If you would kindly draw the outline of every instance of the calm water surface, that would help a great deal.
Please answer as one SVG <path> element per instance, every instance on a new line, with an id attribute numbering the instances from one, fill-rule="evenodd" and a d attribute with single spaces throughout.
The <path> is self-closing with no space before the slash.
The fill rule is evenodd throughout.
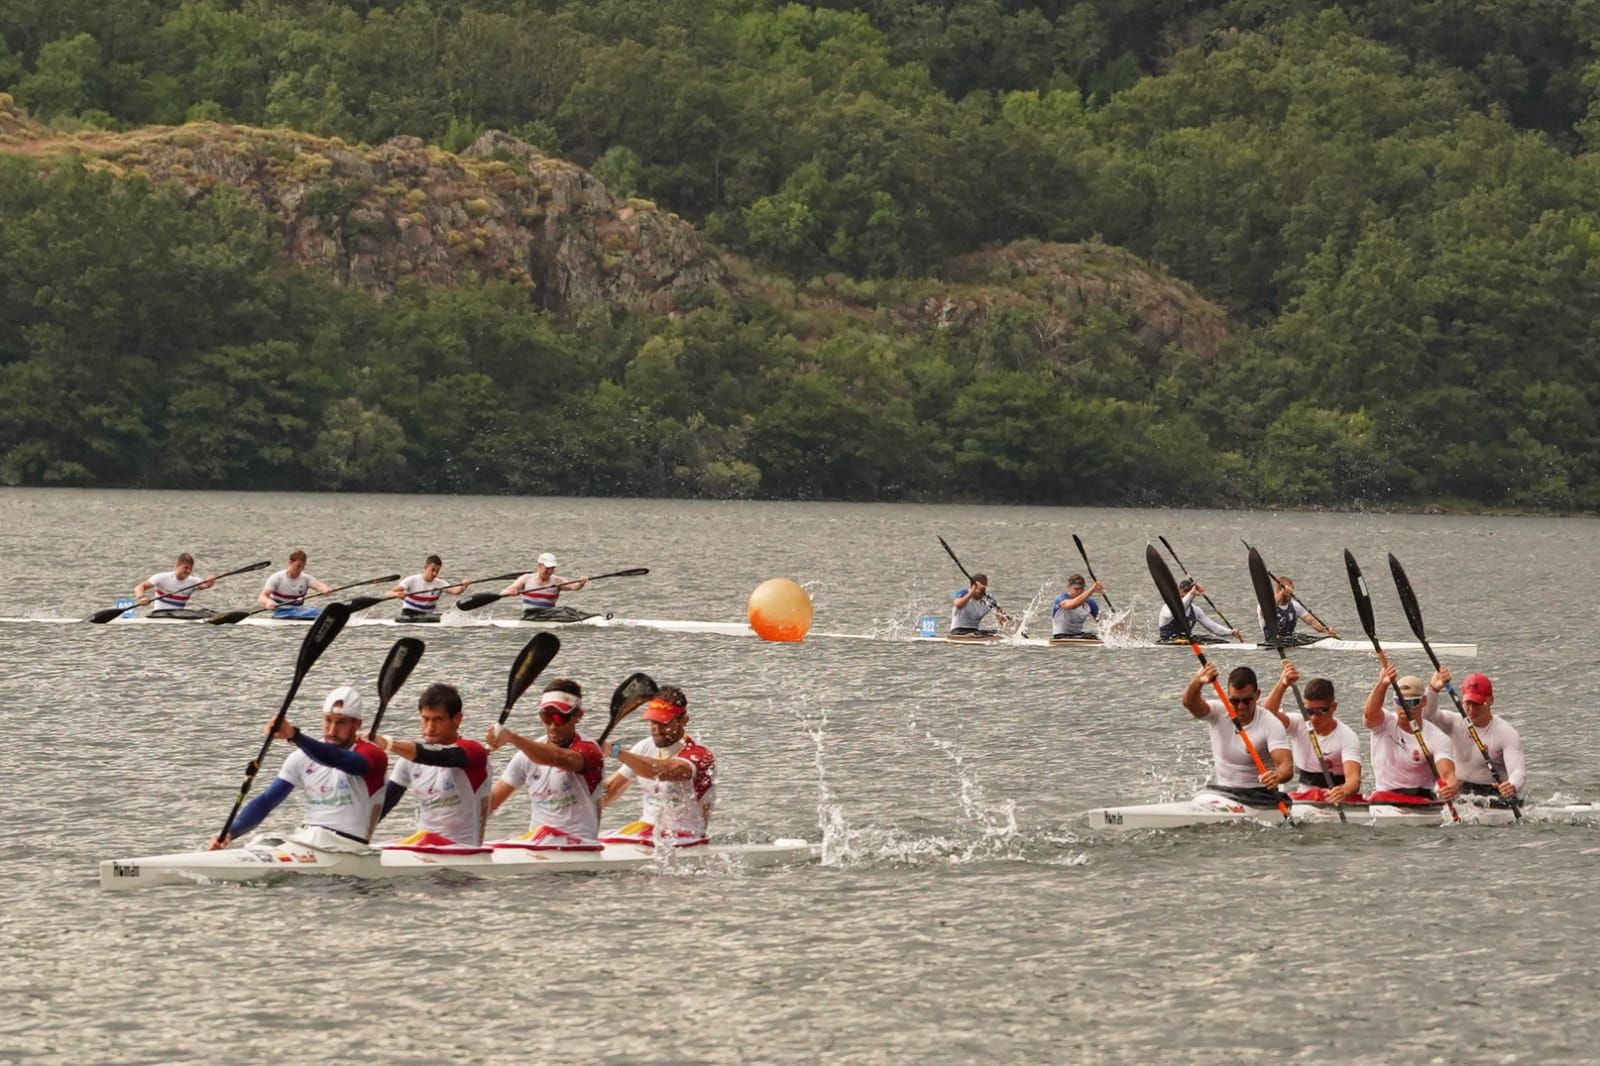
<path id="1" fill-rule="evenodd" d="M 813 639 L 799 645 L 632 630 L 566 630 L 556 668 L 602 695 L 635 668 L 690 691 L 694 733 L 716 751 L 723 775 L 715 828 L 728 841 L 798 835 L 827 842 L 824 864 L 776 870 L 682 870 L 527 880 L 182 887 L 103 895 L 94 880 L 98 860 L 192 848 L 216 828 L 292 673 L 300 630 L 2 624 L 8 728 L 0 752 L 6 965 L 0 969 L 0 1060 L 688 1061 L 1523 1062 L 1594 1059 L 1600 829 L 1557 825 L 1385 833 L 1242 828 L 1097 836 L 1074 816 L 1089 806 L 1182 797 L 1207 776 L 1207 735 L 1176 703 L 1194 661 L 1182 649 L 1044 649 Z M 1407 564 L 1435 639 L 1478 642 L 1476 667 L 1494 676 L 1500 710 L 1524 732 L 1536 798 L 1600 796 L 1600 675 L 1576 612 L 1598 563 L 1593 521 L 1114 510 L 3 490 L 0 494 L 1 616 L 85 615 L 189 549 L 212 571 L 306 547 L 314 574 L 335 584 L 418 566 L 434 550 L 456 578 L 509 571 L 552 549 L 570 573 L 650 566 L 651 577 L 599 583 L 566 601 L 627 616 L 736 621 L 757 582 L 784 574 L 813 590 L 817 632 L 907 634 L 961 582 L 934 537 L 942 533 L 1010 609 L 1045 604 L 1079 562 L 1070 535 L 1080 533 L 1115 602 L 1147 630 L 1157 607 L 1142 555 L 1146 540 L 1164 533 L 1236 624 L 1254 614 L 1240 536 L 1250 538 L 1326 620 L 1359 637 L 1339 552 L 1349 546 L 1366 565 L 1384 635 L 1409 638 L 1383 559 L 1391 550 Z M 526 631 L 434 630 L 411 690 L 437 678 L 462 687 L 473 734 L 487 725 Z M 347 680 L 370 691 L 395 629 L 348 628 L 315 669 L 293 714 L 311 726 L 322 691 Z M 1303 668 L 1332 677 L 1351 722 L 1375 670 L 1368 656 L 1306 653 Z M 222 583 L 200 601 L 222 608 L 250 599 L 260 574 Z M 512 804 L 496 826 L 520 829 L 526 807 Z M 1269 655 L 1223 659 L 1270 669 Z"/>

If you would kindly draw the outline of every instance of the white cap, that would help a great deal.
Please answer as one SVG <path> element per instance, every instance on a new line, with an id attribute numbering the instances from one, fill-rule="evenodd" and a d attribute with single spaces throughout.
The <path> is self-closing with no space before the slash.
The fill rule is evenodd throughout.
<path id="1" fill-rule="evenodd" d="M 537 561 L 538 565 L 552 569 L 556 568 L 557 564 L 556 556 L 552 553 L 546 552 L 538 556 Z"/>
<path id="2" fill-rule="evenodd" d="M 335 713 L 358 720 L 362 719 L 362 699 L 359 691 L 351 685 L 342 685 L 329 692 L 325 698 L 323 706 L 323 714 Z"/>

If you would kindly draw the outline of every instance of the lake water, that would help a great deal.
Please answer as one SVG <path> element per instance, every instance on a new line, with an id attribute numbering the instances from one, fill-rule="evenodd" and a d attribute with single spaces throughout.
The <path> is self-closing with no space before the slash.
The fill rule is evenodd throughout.
<path id="1" fill-rule="evenodd" d="M 0 1060 L 169 1062 L 179 1060 L 988 1062 L 1553 1061 L 1595 1058 L 1600 829 L 1561 825 L 1390 831 L 1234 827 L 1115 835 L 1090 833 L 1076 815 L 1089 807 L 1187 796 L 1208 775 L 1208 735 L 1177 704 L 1194 659 L 1182 648 L 1051 649 L 817 639 L 782 647 L 742 637 L 568 628 L 551 675 L 575 676 L 599 699 L 633 669 L 687 688 L 696 736 L 717 752 L 721 777 L 714 829 L 727 841 L 802 836 L 827 843 L 821 865 L 501 880 L 170 887 L 107 895 L 96 886 L 98 860 L 189 849 L 216 830 L 293 672 L 299 629 L 2 624 L 8 726 L 0 753 L 7 965 L 0 972 Z M 1524 733 L 1535 799 L 1600 796 L 1599 674 L 1579 612 L 1598 560 L 1593 520 L 1030 508 L 0 490 L 1 616 L 85 616 L 189 549 L 209 571 L 307 548 L 313 574 L 335 584 L 418 567 L 435 550 L 453 578 L 503 573 L 554 550 L 568 574 L 650 566 L 650 577 L 599 582 L 563 602 L 629 617 L 740 621 L 748 592 L 764 578 L 789 575 L 812 589 L 817 631 L 907 635 L 963 582 L 935 538 L 942 534 L 1010 610 L 1034 604 L 1033 627 L 1048 631 L 1047 603 L 1079 561 L 1070 536 L 1081 535 L 1112 598 L 1146 632 L 1158 607 L 1142 549 L 1164 533 L 1236 625 L 1254 617 L 1242 536 L 1345 636 L 1360 637 L 1340 549 L 1363 560 L 1384 636 L 1410 640 L 1383 558 L 1391 550 L 1405 562 L 1436 640 L 1478 642 L 1479 657 L 1450 664 L 1494 677 L 1498 709 Z M 441 679 L 462 687 L 473 736 L 492 718 L 525 630 L 436 629 L 408 693 Z M 395 629 L 350 627 L 315 667 L 292 717 L 314 727 L 321 693 L 346 680 L 370 693 Z M 1303 652 L 1302 669 L 1332 677 L 1350 723 L 1376 670 L 1369 655 Z M 251 600 L 261 574 L 227 580 L 198 601 L 221 609 Z M 1270 654 L 1237 653 L 1219 664 L 1273 669 Z M 527 807 L 514 800 L 493 826 L 520 831 Z M 294 825 L 294 799 L 266 827 Z M 403 806 L 379 833 L 406 832 Z M 407 722 L 404 692 L 387 722 Z"/>

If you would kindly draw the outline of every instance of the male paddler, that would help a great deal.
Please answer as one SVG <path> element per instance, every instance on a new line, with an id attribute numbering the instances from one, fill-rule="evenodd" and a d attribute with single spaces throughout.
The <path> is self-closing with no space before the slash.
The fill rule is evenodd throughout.
<path id="1" fill-rule="evenodd" d="M 1367 798 L 1370 803 L 1395 804 L 1424 804 L 1453 800 L 1459 790 L 1452 747 L 1447 734 L 1423 719 L 1421 709 L 1427 688 L 1416 676 L 1396 677 L 1397 672 L 1392 664 L 1383 666 L 1364 706 L 1364 723 L 1371 734 L 1375 789 Z M 1384 709 L 1385 696 L 1395 686 L 1401 694 L 1394 710 Z M 1427 754 L 1431 754 L 1438 771 L 1437 780 L 1428 766 Z"/>
<path id="2" fill-rule="evenodd" d="M 452 585 L 439 576 L 442 568 L 442 558 L 436 554 L 429 554 L 420 573 L 402 579 L 384 595 L 386 599 L 403 598 L 398 621 L 410 623 L 439 622 L 438 601 L 442 591 L 457 596 L 465 589 L 465 584 Z"/>
<path id="3" fill-rule="evenodd" d="M 662 686 L 641 712 L 644 720 L 649 723 L 651 736 L 625 749 L 618 743 L 610 753 L 618 758 L 621 768 L 606 781 L 601 807 L 613 804 L 634 781 L 640 782 L 643 802 L 641 818 L 599 838 L 605 843 L 633 843 L 687 846 L 709 842 L 708 824 L 716 799 L 716 767 L 713 753 L 686 734 L 688 715 L 686 694 L 677 686 Z"/>
<path id="4" fill-rule="evenodd" d="M 984 573 L 971 575 L 969 586 L 954 591 L 949 636 L 1002 635 L 996 631 L 982 629 L 981 623 L 992 611 L 1003 625 L 1009 625 L 1011 620 L 1003 611 L 999 610 L 994 601 L 988 594 L 988 579 Z"/>
<path id="5" fill-rule="evenodd" d="M 599 848 L 599 792 L 604 773 L 604 759 L 599 747 L 578 735 L 578 724 L 583 715 L 581 686 L 568 678 L 550 681 L 541 697 L 539 715 L 546 732 L 543 739 L 530 738 L 502 726 L 492 726 L 486 739 L 493 750 L 510 743 L 517 751 L 490 793 L 489 808 L 491 815 L 518 789 L 526 790 L 532 805 L 529 830 L 518 841 L 520 846 L 541 850 L 594 850 Z"/>
<path id="6" fill-rule="evenodd" d="M 304 790 L 305 811 L 294 838 L 309 844 L 347 847 L 368 842 L 379 817 L 387 760 L 383 751 L 361 739 L 362 699 L 355 687 L 341 685 L 327 694 L 323 706 L 323 740 L 314 740 L 285 718 L 272 735 L 293 744 L 297 749 L 286 758 L 275 780 L 239 812 L 228 839 L 211 838 L 210 848 L 215 851 L 259 824 L 298 787 Z"/>
<path id="7" fill-rule="evenodd" d="M 1260 705 L 1279 720 L 1290 739 L 1299 787 L 1290 794 L 1297 801 L 1341 803 L 1360 798 L 1362 767 L 1360 741 L 1355 731 L 1335 718 L 1337 707 L 1333 682 L 1324 678 L 1314 678 L 1305 685 L 1301 705 L 1305 708 L 1306 717 L 1295 711 L 1285 713 L 1280 710 L 1283 697 L 1301 676 L 1291 661 L 1284 660 L 1278 681 Z M 1320 761 L 1312 745 L 1309 731 L 1314 731 L 1323 756 Z"/>
<path id="8" fill-rule="evenodd" d="M 560 622 L 581 621 L 594 615 L 569 607 L 556 606 L 561 592 L 582 590 L 590 580 L 586 577 L 565 580 L 556 578 L 557 557 L 547 551 L 538 556 L 535 571 L 523 575 L 502 590 L 501 595 L 521 594 L 524 620 Z"/>
<path id="9" fill-rule="evenodd" d="M 1464 718 L 1452 708 L 1447 710 L 1441 707 L 1438 697 L 1452 678 L 1449 670 L 1441 666 L 1430 680 L 1423 708 L 1424 718 L 1449 735 L 1461 794 L 1509 799 L 1519 796 L 1525 787 L 1526 767 L 1520 734 L 1506 720 L 1493 714 L 1494 695 L 1491 679 L 1482 673 L 1469 673 L 1461 689 L 1461 699 L 1468 716 Z M 1482 741 L 1499 774 L 1498 786 L 1487 762 L 1474 741 L 1468 728 L 1469 721 Z"/>
<path id="10" fill-rule="evenodd" d="M 274 609 L 271 617 L 301 620 L 316 619 L 321 608 L 303 604 L 305 597 L 312 591 L 324 594 L 334 591 L 331 587 L 306 572 L 307 556 L 305 550 L 297 549 L 290 554 L 286 568 L 272 574 L 266 581 L 258 598 L 259 606 Z"/>
<path id="11" fill-rule="evenodd" d="M 1198 626 L 1209 632 L 1214 637 L 1195 636 L 1196 643 L 1215 643 L 1230 637 L 1237 642 L 1243 640 L 1240 633 L 1213 619 L 1194 601 L 1204 594 L 1205 589 L 1191 578 L 1186 577 L 1178 585 L 1184 607 L 1192 626 Z M 1183 631 L 1168 607 L 1164 603 L 1158 614 L 1158 640 L 1163 643 L 1185 643 Z"/>
<path id="12" fill-rule="evenodd" d="M 1207 663 L 1194 674 L 1183 693 L 1182 703 L 1192 716 L 1209 724 L 1213 762 L 1213 780 L 1206 786 L 1251 806 L 1274 806 L 1285 801 L 1277 787 L 1293 779 L 1294 769 L 1291 746 L 1282 724 L 1272 714 L 1257 714 L 1258 684 L 1254 670 L 1242 665 L 1229 673 L 1227 688 L 1229 701 L 1238 719 L 1237 731 L 1222 702 L 1203 696 L 1203 689 L 1214 683 L 1218 673 L 1215 665 Z M 1238 731 L 1248 735 L 1265 768 L 1258 770 Z"/>
<path id="13" fill-rule="evenodd" d="M 1097 624 L 1100 611 L 1098 602 L 1092 598 L 1095 593 L 1103 593 L 1103 585 L 1097 580 L 1088 586 L 1082 574 L 1074 573 L 1068 577 L 1066 590 L 1055 599 L 1052 608 L 1052 640 L 1085 639 L 1097 639 L 1098 633 L 1085 627 L 1091 619 Z"/>
<path id="14" fill-rule="evenodd" d="M 420 741 L 410 741 L 379 734 L 373 743 L 395 759 L 384 794 L 381 816 L 386 816 L 409 790 L 416 796 L 419 808 L 416 832 L 396 842 L 402 845 L 481 845 L 488 808 L 489 759 L 484 745 L 459 735 L 464 707 L 458 690 L 450 684 L 430 684 L 419 696 Z"/>
<path id="15" fill-rule="evenodd" d="M 134 587 L 134 599 L 143 599 L 148 592 L 151 596 L 152 607 L 150 618 L 203 618 L 215 613 L 211 609 L 189 606 L 192 593 L 214 586 L 215 577 L 197 578 L 193 576 L 194 562 L 193 556 L 186 552 L 178 556 L 173 570 L 154 574 Z"/>
<path id="16" fill-rule="evenodd" d="M 1323 636 L 1337 638 L 1337 632 L 1324 624 L 1294 596 L 1295 588 L 1292 578 L 1282 575 L 1275 575 L 1274 603 L 1276 610 L 1276 629 L 1269 633 L 1258 606 L 1257 613 L 1264 637 L 1283 644 L 1305 643 L 1317 639 L 1304 634 L 1297 636 L 1293 633 L 1297 624 L 1301 619 L 1312 629 Z"/>

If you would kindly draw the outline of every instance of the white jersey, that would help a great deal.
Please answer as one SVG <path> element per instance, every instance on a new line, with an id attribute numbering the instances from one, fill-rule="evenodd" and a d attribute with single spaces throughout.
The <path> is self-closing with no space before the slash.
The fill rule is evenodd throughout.
<path id="1" fill-rule="evenodd" d="M 383 783 L 387 760 L 381 749 L 361 741 L 355 748 L 367 758 L 370 769 L 364 778 L 319 763 L 297 747 L 285 760 L 277 776 L 304 793 L 305 810 L 301 824 L 327 828 L 363 841 L 369 840 L 382 808 Z"/>
<path id="2" fill-rule="evenodd" d="M 525 575 L 520 579 L 522 584 L 521 603 L 525 610 L 542 610 L 554 608 L 557 604 L 561 591 L 558 583 L 565 581 L 552 572 L 548 579 L 541 580 L 536 571 Z"/>
<path id="3" fill-rule="evenodd" d="M 534 762 L 519 750 L 498 779 L 515 789 L 526 790 L 531 802 L 530 831 L 545 827 L 558 831 L 583 844 L 596 843 L 599 833 L 601 788 L 603 781 L 603 757 L 594 742 L 578 739 L 569 748 L 585 756 L 585 769 L 580 772 Z"/>
<path id="4" fill-rule="evenodd" d="M 950 629 L 979 629 L 982 620 L 994 609 L 986 594 L 984 597 L 973 597 L 963 606 L 953 606 L 950 623 Z M 968 592 L 967 588 L 957 589 L 952 599 L 957 600 Z"/>
<path id="5" fill-rule="evenodd" d="M 1434 789 L 1437 783 L 1417 742 L 1408 727 L 1401 725 L 1395 711 L 1383 710 L 1383 723 L 1371 730 L 1374 788 L 1380 791 L 1406 789 Z M 1454 758 L 1450 738 L 1436 726 L 1425 721 L 1421 730 L 1423 739 L 1436 760 Z"/>
<path id="6" fill-rule="evenodd" d="M 1336 721 L 1334 728 L 1328 735 L 1318 734 L 1317 739 L 1327 761 L 1326 768 L 1339 778 L 1344 776 L 1343 763 L 1352 762 L 1359 766 L 1362 760 L 1359 736 L 1348 724 Z M 1310 723 L 1296 712 L 1287 715 L 1288 721 L 1286 732 L 1290 740 L 1296 769 L 1304 773 L 1319 774 L 1323 772 L 1310 741 Z"/>
<path id="7" fill-rule="evenodd" d="M 419 764 L 403 758 L 397 759 L 388 780 L 408 789 L 419 803 L 417 831 L 437 833 L 458 844 L 477 845 L 482 843 L 484 820 L 487 811 L 489 778 L 487 750 L 480 743 L 463 738 L 454 744 L 466 753 L 468 764 L 465 768 L 445 767 Z"/>
<path id="8" fill-rule="evenodd" d="M 286 570 L 280 570 L 269 577 L 262 589 L 278 607 L 297 604 L 307 595 L 314 577 L 303 569 L 298 578 L 290 578 Z"/>
<path id="9" fill-rule="evenodd" d="M 1260 774 L 1238 734 L 1222 702 L 1207 698 L 1206 703 L 1210 712 L 1205 719 L 1210 729 L 1215 784 L 1239 788 L 1262 788 Z M 1244 729 L 1268 770 L 1273 768 L 1270 752 L 1292 750 L 1284 728 L 1274 715 L 1258 709 L 1252 722 Z"/>
<path id="10" fill-rule="evenodd" d="M 653 826 L 657 836 L 706 837 L 708 829 L 709 814 L 716 801 L 716 769 L 713 754 L 687 736 L 666 749 L 657 748 L 649 737 L 639 741 L 629 751 L 646 758 L 678 760 L 689 764 L 694 771 L 690 778 L 676 781 L 657 778 L 642 778 L 630 767 L 623 765 L 619 772 L 628 780 L 639 784 L 643 795 L 641 820 Z"/>
<path id="11" fill-rule="evenodd" d="M 1217 636 L 1230 638 L 1232 631 L 1225 626 L 1211 618 L 1194 600 L 1194 593 L 1185 594 L 1183 601 L 1194 626 L 1198 626 Z M 1181 636 L 1181 632 L 1174 624 L 1174 617 L 1169 608 L 1163 605 L 1158 613 L 1157 623 L 1163 639 L 1167 639 L 1172 636 Z"/>
<path id="12" fill-rule="evenodd" d="M 1275 636 L 1281 639 L 1292 635 L 1296 624 L 1310 613 L 1297 599 L 1291 598 L 1289 605 L 1276 606 L 1277 628 Z M 1264 618 L 1258 605 L 1256 615 L 1264 637 L 1266 636 L 1266 628 Z"/>
<path id="13" fill-rule="evenodd" d="M 157 611 L 182 609 L 188 606 L 191 596 L 196 592 L 200 591 L 197 586 L 204 580 L 193 573 L 182 579 L 177 578 L 174 570 L 155 574 L 147 580 L 152 587 L 148 594 L 153 596 L 152 609 Z"/>
<path id="14" fill-rule="evenodd" d="M 405 594 L 402 602 L 403 610 L 428 613 L 436 610 L 439 597 L 439 590 L 449 587 L 450 583 L 442 578 L 436 578 L 429 582 L 419 574 L 404 578 L 399 584 Z"/>
<path id="15" fill-rule="evenodd" d="M 1458 780 L 1489 786 L 1494 784 L 1488 765 L 1471 738 L 1467 721 L 1453 707 L 1447 711 L 1440 708 L 1437 694 L 1430 689 L 1423 707 L 1426 720 L 1437 726 L 1451 738 L 1450 754 L 1455 764 Z M 1509 781 L 1520 794 L 1527 778 L 1521 739 L 1516 729 L 1499 716 L 1492 716 L 1488 726 L 1477 731 L 1494 762 L 1502 780 Z"/>

